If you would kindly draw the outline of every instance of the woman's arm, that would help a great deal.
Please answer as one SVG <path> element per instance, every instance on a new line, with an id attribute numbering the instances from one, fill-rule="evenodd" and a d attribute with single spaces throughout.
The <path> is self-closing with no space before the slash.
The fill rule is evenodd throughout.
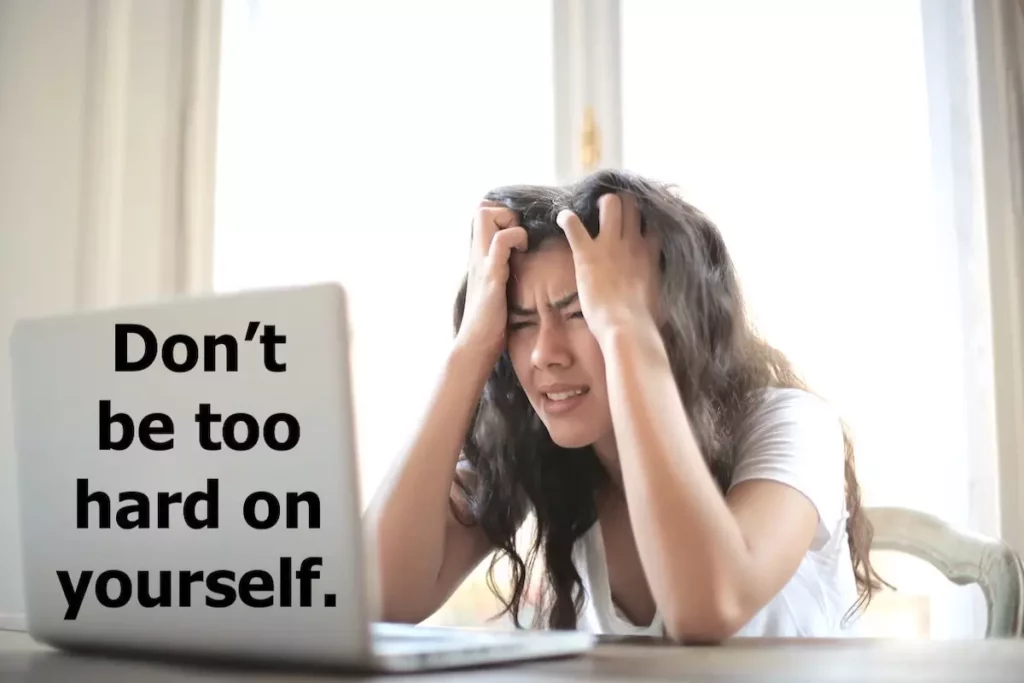
<path id="1" fill-rule="evenodd" d="M 605 356 L 608 391 L 624 487 L 637 547 L 653 596 L 663 616 L 668 636 L 678 640 L 719 640 L 733 635 L 779 592 L 795 572 L 814 536 L 819 515 L 809 499 L 797 490 L 779 482 L 759 479 L 738 484 L 723 498 L 701 454 L 675 384 L 664 346 L 652 319 L 641 317 L 635 324 L 612 329 L 600 341 Z"/>
<path id="2" fill-rule="evenodd" d="M 464 526 L 451 511 L 452 497 L 462 508 L 460 517 L 467 518 L 465 503 L 455 482 L 456 466 L 471 420 L 487 380 L 503 348 L 507 322 L 506 288 L 509 275 L 509 257 L 513 249 L 525 249 L 528 237 L 514 213 L 497 203 L 485 201 L 480 205 L 473 223 L 473 234 L 461 324 L 437 389 L 410 449 L 378 491 L 367 516 L 376 534 L 383 620 L 415 623 L 426 619 L 443 604 L 474 567 L 492 550 L 480 526 Z"/>
<path id="3" fill-rule="evenodd" d="M 454 493 L 456 502 L 460 499 L 453 487 L 456 465 L 474 408 L 480 396 L 490 369 L 489 358 L 465 346 L 457 345 L 449 356 L 442 378 L 409 451 L 379 488 L 368 513 L 369 524 L 375 531 L 379 564 L 382 620 L 392 622 L 419 623 L 439 609 L 472 569 L 483 560 L 491 546 L 478 526 L 464 526 L 452 513 L 449 494 Z"/>
<path id="4" fill-rule="evenodd" d="M 721 495 L 703 458 L 686 415 L 656 323 L 659 308 L 657 280 L 659 249 L 656 239 L 642 234 L 640 213 L 633 197 L 607 194 L 599 198 L 599 234 L 592 238 L 576 215 L 565 209 L 557 218 L 572 248 L 581 305 L 588 326 L 603 350 L 610 407 L 621 473 L 637 548 L 653 596 L 663 616 L 668 636 L 681 640 L 720 640 L 733 634 L 755 615 L 789 580 L 813 541 L 819 514 L 809 498 L 782 482 L 751 478 Z"/>

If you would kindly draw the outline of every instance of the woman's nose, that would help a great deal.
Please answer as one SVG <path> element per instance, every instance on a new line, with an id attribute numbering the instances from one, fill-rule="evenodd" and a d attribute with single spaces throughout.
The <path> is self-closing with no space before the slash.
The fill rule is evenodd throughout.
<path id="1" fill-rule="evenodd" d="M 567 336 L 560 326 L 547 324 L 542 322 L 539 327 L 531 357 L 532 362 L 536 368 L 545 368 L 555 366 L 568 367 L 572 362 L 572 356 Z"/>

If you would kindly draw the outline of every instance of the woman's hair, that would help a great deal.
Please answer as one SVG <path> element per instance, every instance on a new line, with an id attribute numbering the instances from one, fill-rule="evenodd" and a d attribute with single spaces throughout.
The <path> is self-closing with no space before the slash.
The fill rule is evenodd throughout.
<path id="1" fill-rule="evenodd" d="M 737 437 L 745 416 L 756 406 L 760 390 L 771 387 L 807 389 L 783 355 L 759 338 L 747 319 L 735 269 L 719 231 L 711 221 L 665 186 L 622 171 L 600 171 L 567 188 L 524 185 L 496 188 L 485 197 L 515 211 L 528 234 L 528 251 L 536 250 L 546 239 L 566 239 L 555 221 L 560 209 L 574 210 L 593 237 L 597 235 L 599 222 L 598 199 L 611 192 L 632 194 L 642 214 L 641 230 L 655 234 L 660 242 L 662 336 L 686 413 L 711 473 L 724 495 L 735 468 Z M 488 584 L 518 628 L 535 562 L 543 552 L 544 583 L 534 625 L 559 629 L 575 629 L 584 597 L 583 584 L 573 560 L 574 544 L 597 520 L 595 494 L 609 480 L 592 447 L 566 449 L 555 444 L 524 393 L 506 351 L 491 372 L 466 436 L 461 470 L 476 476 L 457 478 L 451 503 L 462 524 L 478 524 L 496 550 L 488 574 Z M 851 439 L 844 423 L 845 479 L 849 545 L 860 596 L 848 615 L 868 604 L 881 583 L 868 558 L 873 529 L 862 511 Z M 532 510 L 536 525 L 534 541 L 524 557 L 516 547 L 517 530 Z M 498 589 L 494 571 L 503 558 L 511 563 L 511 593 Z M 455 330 L 461 325 L 466 295 L 465 278 L 455 302 Z"/>

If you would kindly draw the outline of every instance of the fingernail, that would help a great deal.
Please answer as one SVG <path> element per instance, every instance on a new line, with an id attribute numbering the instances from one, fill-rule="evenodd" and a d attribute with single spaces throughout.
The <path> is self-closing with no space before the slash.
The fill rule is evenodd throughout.
<path id="1" fill-rule="evenodd" d="M 560 227 L 565 228 L 570 217 L 571 217 L 572 213 L 569 209 L 562 209 L 558 214 L 556 220 L 557 223 Z"/>

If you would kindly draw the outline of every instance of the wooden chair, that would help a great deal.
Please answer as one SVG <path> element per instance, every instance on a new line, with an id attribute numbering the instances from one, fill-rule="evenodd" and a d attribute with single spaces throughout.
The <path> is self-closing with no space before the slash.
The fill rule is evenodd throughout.
<path id="1" fill-rule="evenodd" d="M 1005 542 L 956 529 L 933 515 L 909 509 L 888 507 L 865 508 L 866 514 L 875 529 L 872 550 L 887 550 L 907 553 L 931 564 L 952 582 L 958 585 L 978 584 L 983 592 L 987 606 L 986 638 L 1021 638 L 1024 627 L 1024 567 L 1018 555 Z"/>

